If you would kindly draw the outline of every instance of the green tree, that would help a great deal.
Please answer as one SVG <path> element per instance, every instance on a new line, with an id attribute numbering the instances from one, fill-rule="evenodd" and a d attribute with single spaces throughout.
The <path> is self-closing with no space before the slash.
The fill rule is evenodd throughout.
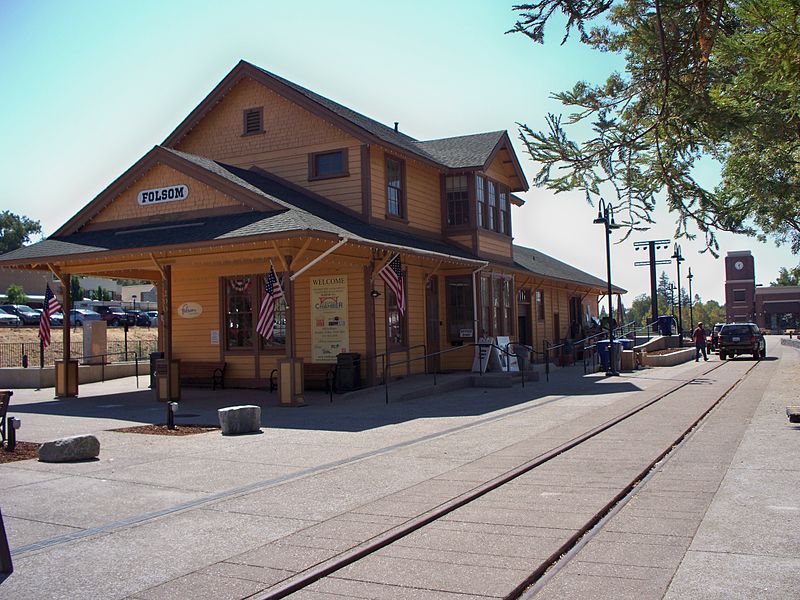
<path id="1" fill-rule="evenodd" d="M 566 16 L 564 40 L 576 30 L 582 43 L 597 51 L 623 54 L 626 65 L 624 73 L 612 73 L 603 84 L 578 83 L 570 90 L 553 95 L 571 111 L 568 119 L 550 113 L 543 131 L 520 124 L 520 136 L 539 169 L 534 183 L 557 192 L 581 189 L 590 203 L 605 193 L 629 228 L 628 233 L 651 225 L 657 198 L 663 198 L 677 217 L 676 236 L 694 237 L 692 223 L 705 235 L 706 248 L 717 254 L 716 230 L 772 237 L 779 243 L 790 242 L 793 252 L 800 252 L 800 93 L 800 4 L 792 0 L 541 0 L 514 7 L 519 16 L 511 32 L 521 33 L 538 43 L 544 43 L 546 25 L 560 15 Z M 722 181 L 713 189 L 695 179 L 698 162 L 708 159 L 717 163 Z"/>
<path id="2" fill-rule="evenodd" d="M 13 304 L 24 304 L 26 301 L 26 296 L 22 287 L 22 286 L 15 284 L 11 284 L 7 289 L 5 294 L 7 298 L 8 303 Z"/>
<path id="3" fill-rule="evenodd" d="M 83 294 L 84 292 L 80 285 L 80 279 L 76 276 L 72 276 L 70 280 L 70 290 L 72 306 L 74 307 L 74 303 L 83 299 Z"/>
<path id="4" fill-rule="evenodd" d="M 90 299 L 95 300 L 104 301 L 108 301 L 112 299 L 112 295 L 110 291 L 100 286 L 95 290 L 90 290 L 89 295 Z"/>
<path id="5" fill-rule="evenodd" d="M 786 267 L 781 267 L 779 271 L 779 275 L 777 279 L 770 284 L 774 286 L 795 286 L 800 285 L 800 267 L 796 267 L 788 270 Z"/>
<path id="6" fill-rule="evenodd" d="M 17 215 L 5 209 L 0 215 L 0 254 L 6 253 L 21 247 L 28 242 L 31 236 L 37 234 L 41 234 L 41 226 L 38 221 L 34 221 L 24 216 Z"/>

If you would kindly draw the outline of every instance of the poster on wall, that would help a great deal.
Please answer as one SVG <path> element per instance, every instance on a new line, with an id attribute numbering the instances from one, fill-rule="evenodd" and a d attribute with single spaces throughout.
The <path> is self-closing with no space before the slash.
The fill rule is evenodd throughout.
<path id="1" fill-rule="evenodd" d="M 348 281 L 346 275 L 312 277 L 310 286 L 311 300 L 311 323 L 312 363 L 335 363 L 338 353 L 349 352 L 348 293 Z"/>

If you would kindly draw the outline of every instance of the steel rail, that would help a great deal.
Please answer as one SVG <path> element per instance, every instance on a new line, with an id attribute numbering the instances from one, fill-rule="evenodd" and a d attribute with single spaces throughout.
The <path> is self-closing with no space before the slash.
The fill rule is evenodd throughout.
<path id="1" fill-rule="evenodd" d="M 411 519 L 356 546 L 288 578 L 262 594 L 256 594 L 251 597 L 258 600 L 278 600 L 303 589 L 323 578 L 370 555 L 489 493 L 574 448 L 635 415 L 695 381 L 698 377 L 693 377 L 676 385 L 648 400 L 504 473 Z M 562 547 L 568 549 L 581 537 L 628 492 L 623 490 L 592 519 L 589 524 L 568 540 Z M 517 596 L 543 574 L 546 569 L 539 567 L 513 591 Z M 544 562 L 548 569 L 565 550 L 559 549 Z M 719 363 L 709 368 L 698 376 L 702 377 L 721 367 L 724 363 Z M 742 380 L 749 370 L 736 381 Z"/>

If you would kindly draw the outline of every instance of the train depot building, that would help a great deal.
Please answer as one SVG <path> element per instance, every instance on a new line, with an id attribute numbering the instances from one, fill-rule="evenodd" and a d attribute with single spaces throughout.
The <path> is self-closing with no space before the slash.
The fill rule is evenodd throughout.
<path id="1" fill-rule="evenodd" d="M 393 363 L 392 378 L 430 370 L 470 370 L 477 339 L 500 336 L 541 349 L 543 342 L 581 337 L 596 313 L 607 282 L 537 251 L 513 245 L 512 205 L 532 212 L 516 194 L 529 187 L 505 130 L 425 141 L 417 140 L 242 60 L 160 146 L 154 147 L 47 239 L 0 257 L 0 266 L 46 271 L 67 282 L 72 274 L 154 281 L 159 292 L 160 344 L 168 357 L 185 363 L 224 362 L 226 387 L 267 387 L 273 370 L 310 384 L 343 353 L 359 353 L 362 384 L 379 382 L 386 361 Z M 285 296 L 275 304 L 275 330 L 270 340 L 256 333 L 257 322 L 270 266 L 278 275 Z M 379 274 L 396 256 L 405 297 L 400 299 Z"/>

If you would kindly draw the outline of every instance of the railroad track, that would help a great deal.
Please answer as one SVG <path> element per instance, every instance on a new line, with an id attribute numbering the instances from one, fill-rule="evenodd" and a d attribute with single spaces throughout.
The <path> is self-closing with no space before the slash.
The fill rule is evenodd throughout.
<path id="1" fill-rule="evenodd" d="M 352 572 L 362 562 L 401 546 L 404 540 L 422 535 L 435 536 L 442 525 L 459 521 L 459 512 L 480 511 L 480 503 L 487 502 L 500 506 L 493 496 L 514 492 L 519 498 L 520 486 L 541 485 L 536 478 L 539 471 L 560 472 L 556 461 L 583 461 L 595 451 L 590 446 L 613 447 L 615 433 L 623 428 L 647 427 L 648 420 L 658 420 L 658 411 L 668 414 L 681 401 L 685 407 L 697 389 L 701 388 L 707 376 L 731 363 L 712 363 L 697 377 L 674 385 L 656 396 L 630 408 L 483 483 L 426 511 L 405 520 L 400 524 L 311 566 L 252 597 L 261 600 L 274 600 L 286 597 L 344 571 Z M 576 550 L 635 490 L 654 468 L 670 454 L 697 426 L 759 363 L 754 361 L 721 392 L 714 392 L 680 420 L 679 427 L 670 429 L 658 443 L 649 444 L 646 461 L 624 471 L 624 481 L 605 492 L 602 501 L 594 501 L 590 514 L 580 513 L 582 523 L 564 528 L 546 524 L 543 529 L 561 534 L 556 544 L 547 544 L 546 555 L 532 560 L 530 570 L 502 587 L 503 598 L 531 598 L 552 573 L 574 554 Z M 432 569 L 447 569 L 447 561 Z M 414 582 L 408 582 L 409 592 L 413 593 Z M 531 504 L 531 513 L 536 514 L 535 504 Z"/>

